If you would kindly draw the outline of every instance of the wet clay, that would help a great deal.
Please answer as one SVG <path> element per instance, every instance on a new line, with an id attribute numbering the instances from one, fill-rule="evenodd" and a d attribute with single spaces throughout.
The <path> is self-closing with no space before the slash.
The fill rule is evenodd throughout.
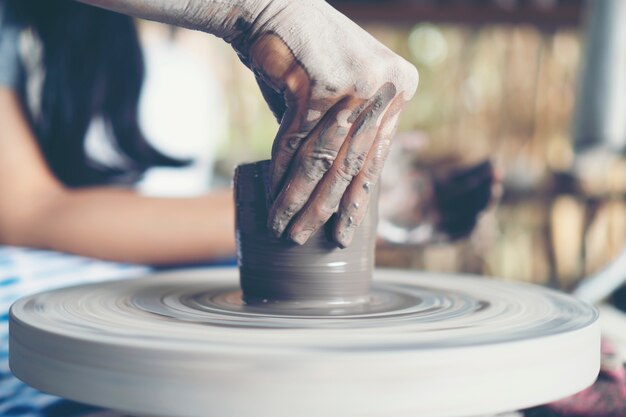
<path id="1" fill-rule="evenodd" d="M 240 282 L 245 302 L 252 305 L 269 304 L 275 307 L 285 306 L 291 308 L 298 306 L 317 309 L 364 304 L 370 301 L 369 293 L 374 261 L 375 236 L 377 221 L 377 201 L 373 201 L 361 225 L 357 228 L 352 244 L 344 249 L 339 248 L 330 235 L 331 222 L 314 234 L 302 245 L 274 236 L 267 227 L 269 199 L 269 160 L 237 166 L 234 184 L 235 191 L 237 256 L 240 275 Z"/>

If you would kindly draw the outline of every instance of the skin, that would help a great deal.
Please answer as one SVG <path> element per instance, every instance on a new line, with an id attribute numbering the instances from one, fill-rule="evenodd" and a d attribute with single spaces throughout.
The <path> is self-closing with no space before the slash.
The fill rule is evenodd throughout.
<path id="1" fill-rule="evenodd" d="M 231 256 L 235 253 L 233 196 L 230 190 L 218 192 L 204 197 L 183 199 L 146 198 L 126 189 L 103 187 L 87 189 L 66 189 L 50 172 L 27 123 L 18 99 L 12 90 L 0 86 L 0 196 L 0 244 L 46 248 L 109 260 L 154 264 L 166 264 L 207 260 Z M 457 238 L 474 225 L 477 213 L 487 205 L 489 190 L 497 180 L 489 164 L 482 164 L 468 170 L 456 171 L 451 175 L 435 176 L 427 179 L 437 191 L 435 199 L 423 199 L 411 210 L 416 213 L 429 212 L 437 220 L 438 230 Z M 459 211 L 458 206 L 467 206 L 469 201 L 473 209 Z"/>
<path id="2" fill-rule="evenodd" d="M 108 187 L 85 189 L 66 189 L 50 172 L 27 123 L 16 95 L 12 90 L 0 87 L 0 197 L 0 244 L 45 248 L 110 260 L 154 264 L 167 264 L 224 258 L 234 254 L 234 211 L 232 193 L 228 190 L 198 198 L 172 199 L 142 197 L 130 190 Z"/>
<path id="3" fill-rule="evenodd" d="M 229 42 L 238 53 L 243 63 L 254 72 L 263 95 L 280 123 L 272 151 L 271 188 L 274 200 L 268 220 L 268 228 L 277 236 L 286 236 L 301 245 L 334 215 L 335 219 L 333 237 L 339 246 L 349 246 L 355 230 L 363 219 L 370 199 L 370 192 L 378 180 L 398 121 L 398 116 L 417 88 L 418 76 L 416 68 L 384 46 L 353 22 L 321 0 L 83 0 L 87 3 L 136 16 L 209 32 Z"/>

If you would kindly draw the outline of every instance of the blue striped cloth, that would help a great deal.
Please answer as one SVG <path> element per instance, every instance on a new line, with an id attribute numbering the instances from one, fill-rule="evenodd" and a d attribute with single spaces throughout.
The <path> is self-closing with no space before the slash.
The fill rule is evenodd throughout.
<path id="1" fill-rule="evenodd" d="M 147 273 L 149 267 L 100 261 L 87 258 L 54 252 L 4 246 L 0 246 L 0 416 L 39 417 L 120 417 L 121 414 L 76 403 L 45 394 L 27 386 L 12 375 L 8 365 L 8 311 L 12 303 L 23 296 L 50 289 L 72 285 L 138 276 Z"/>

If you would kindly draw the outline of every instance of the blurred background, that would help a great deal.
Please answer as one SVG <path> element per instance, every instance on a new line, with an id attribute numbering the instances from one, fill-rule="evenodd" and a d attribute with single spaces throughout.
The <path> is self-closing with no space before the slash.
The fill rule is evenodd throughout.
<path id="1" fill-rule="evenodd" d="M 419 91 L 401 116 L 399 130 L 383 175 L 381 205 L 381 239 L 375 251 L 378 266 L 442 272 L 474 273 L 511 281 L 531 282 L 568 291 L 574 290 L 583 278 L 595 275 L 622 253 L 599 293 L 582 298 L 597 302 L 612 294 L 611 300 L 622 312 L 602 307 L 603 335 L 615 341 L 626 358 L 626 285 L 626 250 L 626 131 L 626 0 L 328 0 L 333 5 L 419 69 Z M 230 187 L 235 165 L 268 158 L 278 125 L 263 99 L 252 73 L 243 65 L 227 43 L 205 34 L 146 21 L 137 21 L 146 69 L 139 107 L 139 123 L 148 140 L 166 155 L 194 161 L 183 168 L 150 168 L 137 187 L 146 195 L 179 197 L 204 195 L 210 189 Z M 54 398 L 34 401 L 40 394 L 8 376 L 8 308 L 15 299 L 35 291 L 83 282 L 143 275 L 148 266 L 99 262 L 47 251 L 24 251 L 17 247 L 0 246 L 0 382 L 0 391 L 10 393 L 9 401 L 0 397 L 0 415 L 23 415 L 22 404 L 53 404 Z M 435 237 L 437 218 L 431 207 L 438 188 L 433 176 L 474 171 L 490 159 L 498 177 L 498 196 L 480 216 L 470 237 L 454 240 Z M 95 121 L 86 136 L 85 147 L 102 165 L 119 160 L 119 152 L 103 140 L 104 123 Z M 468 178 L 456 183 L 457 199 L 448 201 L 449 212 L 471 212 L 472 200 L 457 197 L 475 181 Z M 30 31 L 21 31 L 19 41 L 20 50 L 30 51 L 24 59 L 27 72 L 40 53 Z M 605 353 L 605 361 L 619 368 L 618 406 L 624 408 L 624 361 Z M 528 412 L 528 417 L 557 415 Z M 597 397 L 600 406 L 607 395 Z M 600 416 L 595 409 L 586 415 Z M 194 229 L 212 236 L 194 224 Z M 35 71 L 31 80 L 43 75 Z"/>
<path id="2" fill-rule="evenodd" d="M 469 165 L 491 156 L 503 182 L 504 192 L 498 203 L 484 214 L 470 240 L 438 245 L 388 244 L 378 247 L 378 265 L 441 271 L 463 271 L 571 289 L 582 276 L 598 271 L 619 253 L 626 237 L 626 163 L 621 156 L 619 137 L 615 146 L 607 148 L 605 134 L 585 131 L 587 110 L 580 104 L 591 100 L 579 82 L 584 78 L 585 59 L 603 59 L 585 54 L 585 44 L 612 33 L 591 34 L 587 2 L 572 0 L 424 0 L 334 1 L 330 2 L 420 69 L 419 92 L 402 115 L 399 134 L 420 144 L 401 157 L 412 165 L 429 166 L 450 157 Z M 191 194 L 212 186 L 227 186 L 236 163 L 268 158 L 277 124 L 262 98 L 252 74 L 240 62 L 227 44 L 203 34 L 141 21 L 140 29 L 148 64 L 146 103 L 161 99 L 180 101 L 180 115 L 173 117 L 145 116 L 146 133 L 159 148 L 177 156 L 202 155 L 196 164 L 185 170 L 152 169 L 141 185 L 146 193 Z M 158 83 L 159 79 L 180 79 L 180 83 Z M 158 92 L 149 97 L 151 83 Z M 576 123 L 577 113 L 584 124 Z"/>

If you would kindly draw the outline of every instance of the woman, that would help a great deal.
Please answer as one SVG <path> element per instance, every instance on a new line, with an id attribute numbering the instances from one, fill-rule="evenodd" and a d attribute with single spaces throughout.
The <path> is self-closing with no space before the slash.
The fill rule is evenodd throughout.
<path id="1" fill-rule="evenodd" d="M 132 18 L 66 0 L 6 0 L 0 42 L 0 196 L 0 238 L 0 244 L 36 247 L 119 261 L 154 264 L 200 261 L 230 256 L 234 253 L 233 210 L 230 192 L 221 192 L 199 198 L 177 199 L 148 198 L 135 193 L 131 187 L 147 168 L 154 166 L 182 166 L 184 162 L 163 155 L 148 144 L 137 122 L 138 102 L 144 71 L 142 57 Z M 119 154 L 115 164 L 105 164 L 86 152 L 85 139 L 98 125 L 106 127 L 102 135 Z M 479 173 L 482 177 L 479 206 L 465 211 L 468 227 L 461 235 L 471 230 L 476 215 L 488 200 L 491 168 L 488 166 Z M 294 219 L 290 228 L 311 233 L 320 221 L 301 215 Z M 260 86 L 277 116 L 283 116 L 279 104 L 267 89 L 266 77 L 260 77 Z M 137 8 L 137 1 L 126 0 L 118 2 L 107 0 L 106 4 Z M 291 188 L 276 199 L 279 206 L 294 197 Z M 366 131 L 369 120 L 353 122 Z M 278 47 L 267 42 L 262 48 L 271 52 Z M 467 201 L 467 188 L 461 187 L 463 196 L 458 197 Z M 337 240 L 340 245 L 349 245 L 349 235 L 346 241 Z M 284 163 L 285 157 L 278 152 L 275 156 Z M 307 214 L 315 210 L 306 206 L 302 209 Z M 288 236 L 302 235 L 290 229 Z M 342 222 L 341 199 L 338 225 Z M 271 224 L 286 223 L 289 218 Z M 346 196 L 354 195 L 348 187 Z M 270 66 L 267 58 L 262 66 Z"/>
<path id="2" fill-rule="evenodd" d="M 167 264 L 214 260 L 234 254 L 233 202 L 230 191 L 214 193 L 203 197 L 179 199 L 150 198 L 136 194 L 132 186 L 150 166 L 182 166 L 186 162 L 167 157 L 150 146 L 138 125 L 137 108 L 143 73 L 143 64 L 133 21 L 127 17 L 65 0 L 3 0 L 0 21 L 0 245 L 22 246 L 49 249 L 103 259 L 144 264 Z M 369 118 L 353 121 L 367 140 L 387 143 L 402 103 L 395 106 L 382 128 L 376 122 L 375 111 L 382 111 L 381 100 L 391 101 L 395 96 L 409 99 L 417 81 L 409 81 L 406 95 L 387 94 L 387 80 L 383 76 L 371 89 L 385 93 L 374 99 L 370 113 L 359 97 L 334 103 L 326 99 L 315 104 L 319 110 L 306 112 L 307 106 L 282 117 L 286 109 L 266 82 L 281 84 L 263 71 L 276 70 L 270 61 L 259 58 L 285 49 L 271 36 L 257 48 L 269 54 L 257 54 L 258 74 L 264 95 L 285 127 L 279 131 L 278 143 L 289 143 L 295 133 L 302 136 L 308 128 L 312 138 L 321 139 L 313 119 L 327 111 L 338 116 L 342 109 L 330 110 L 330 104 L 357 106 Z M 8 369 L 2 369 L 0 392 L 9 393 L 9 399 L 0 397 L 0 415 L 39 415 L 41 406 L 54 401 L 50 397 L 34 400 L 28 396 L 38 395 L 8 377 Z M 104 126 L 102 135 L 119 156 L 114 163 L 106 163 L 85 151 L 86 139 L 99 126 Z M 312 190 L 294 188 L 276 199 L 281 206 L 295 199 L 304 204 Z M 277 145 L 278 177 L 283 182 L 289 159 Z M 78 413 L 56 405 L 43 410 L 46 415 L 70 415 Z M 143 269 L 123 269 L 121 273 L 96 274 L 96 279 L 141 273 Z M 296 221 L 302 227 L 320 224 L 321 220 L 301 215 Z M 301 85 L 327 86 L 323 91 L 332 92 L 330 86 L 318 79 L 300 80 Z M 480 193 L 491 184 L 490 169 L 482 171 Z M 54 284 L 23 287 L 29 291 L 70 283 L 66 280 L 55 280 Z M 274 223 L 283 232 L 291 217 Z M 133 1 L 108 2 L 132 9 Z M 297 77 L 312 77 L 316 71 L 298 72 Z M 89 279 L 81 273 L 75 276 L 75 283 Z M 11 292 L 2 305 L 8 307 L 10 298 L 20 294 Z M 355 175 L 358 185 L 368 178 Z M 375 147 L 377 158 L 387 153 Z M 379 160 L 366 159 L 380 169 Z M 295 179 L 302 178 L 303 172 L 295 172 Z M 39 263 L 40 255 L 27 262 Z M 303 236 L 292 232 L 288 236 L 297 238 Z M 355 40 L 365 36 L 356 31 Z M 319 182 L 325 176 L 315 173 Z M 348 245 L 349 237 L 339 243 Z M 303 145 L 303 153 L 312 147 Z M 305 112 L 304 120 L 297 112 Z M 288 20 L 284 27 L 292 27 Z M 305 120 L 303 127 L 296 124 Z"/>
<path id="3" fill-rule="evenodd" d="M 197 261 L 231 256 L 234 252 L 232 197 L 228 191 L 197 198 L 179 199 L 148 198 L 138 195 L 129 187 L 151 166 L 182 166 L 184 162 L 167 157 L 150 146 L 137 123 L 137 107 L 144 69 L 137 35 L 131 18 L 68 1 L 8 0 L 6 4 L 0 54 L 0 196 L 0 243 L 45 248 L 120 261 L 154 264 Z M 116 165 L 106 165 L 86 153 L 85 142 L 88 132 L 96 126 L 95 120 L 107 127 L 103 135 L 119 155 Z"/>
<path id="4" fill-rule="evenodd" d="M 187 163 L 166 156 L 151 147 L 138 126 L 138 106 L 144 71 L 142 56 L 133 20 L 128 17 L 69 1 L 23 0 L 3 0 L 0 4 L 0 311 L 4 319 L 0 320 L 0 338 L 7 341 L 6 321 L 9 304 L 26 293 L 64 285 L 134 276 L 147 272 L 143 267 L 101 262 L 64 255 L 13 248 L 19 246 L 49 249 L 103 259 L 152 265 L 216 260 L 234 255 L 234 229 L 232 193 L 228 190 L 200 197 L 171 199 L 144 197 L 134 191 L 133 185 L 148 168 L 156 166 L 181 167 Z M 26 387 L 10 375 L 6 360 L 7 347 L 3 344 L 0 354 L 0 415 L 83 415 L 86 410 L 68 402 L 62 402 Z M 113 161 L 104 161 L 86 151 L 86 140 L 94 137 L 109 145 L 117 156 Z"/>

